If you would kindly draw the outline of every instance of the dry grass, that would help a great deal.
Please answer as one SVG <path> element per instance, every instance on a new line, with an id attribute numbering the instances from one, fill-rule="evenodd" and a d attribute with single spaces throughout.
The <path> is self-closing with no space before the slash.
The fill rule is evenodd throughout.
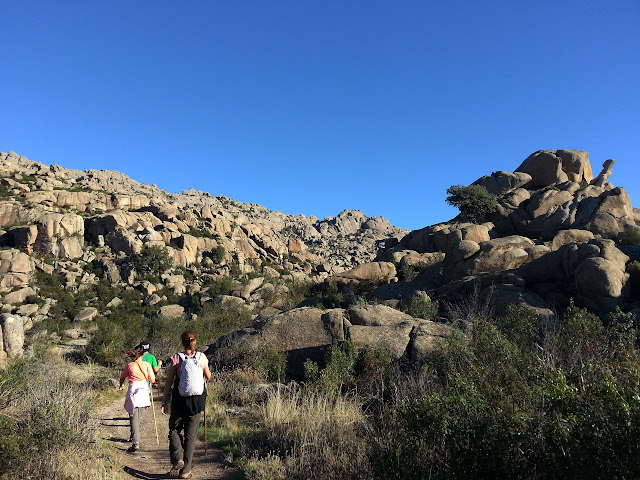
<path id="1" fill-rule="evenodd" d="M 99 423 L 95 415 L 95 379 L 92 375 L 91 366 L 79 366 L 65 361 L 55 354 L 47 354 L 46 364 L 37 359 L 20 359 L 3 373 L 0 380 L 6 401 L 0 411 L 0 416 L 5 418 L 4 444 L 6 448 L 2 458 L 2 478 L 21 478 L 86 480 L 113 478 L 113 465 L 105 449 L 97 442 Z"/>
<path id="2" fill-rule="evenodd" d="M 263 409 L 263 419 L 267 432 L 268 443 L 279 456 L 287 473 L 286 478 L 323 478 L 328 479 L 365 478 L 368 467 L 366 456 L 366 442 L 361 436 L 365 420 L 358 404 L 342 395 L 329 394 L 312 390 L 298 390 L 284 396 L 279 389 L 269 397 Z M 274 454 L 270 452 L 264 459 L 269 468 L 273 468 Z"/>

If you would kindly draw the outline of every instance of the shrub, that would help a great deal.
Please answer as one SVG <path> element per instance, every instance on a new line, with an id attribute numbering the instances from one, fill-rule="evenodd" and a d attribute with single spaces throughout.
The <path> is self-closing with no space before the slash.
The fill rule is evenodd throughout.
<path id="1" fill-rule="evenodd" d="M 10 409 L 3 409 L 0 413 L 0 443 L 2 454 L 0 458 L 0 469 L 3 478 L 75 479 L 102 478 L 112 478 L 111 473 L 105 464 L 105 459 L 96 442 L 99 425 L 97 417 L 92 414 L 93 400 L 92 383 L 79 383 L 74 379 L 71 371 L 73 367 L 58 360 L 48 360 L 46 370 L 38 361 L 27 359 L 13 363 L 0 377 L 3 394 L 13 397 Z"/>
<path id="2" fill-rule="evenodd" d="M 98 320 L 98 329 L 91 337 L 87 345 L 86 350 L 87 355 L 93 359 L 93 361 L 105 366 L 117 366 L 122 364 L 125 358 L 122 353 L 122 349 L 128 346 L 125 340 L 126 332 L 123 326 L 107 320 Z"/>
<path id="3" fill-rule="evenodd" d="M 220 245 L 219 245 L 213 249 L 211 253 L 211 258 L 215 263 L 219 264 L 223 262 L 225 258 L 226 252 L 224 246 Z"/>
<path id="4" fill-rule="evenodd" d="M 627 245 L 640 245 L 640 227 L 636 226 L 626 226 L 622 232 L 618 233 L 616 240 L 617 244 L 622 246 Z"/>
<path id="5" fill-rule="evenodd" d="M 284 382 L 287 362 L 286 352 L 278 350 L 277 348 L 272 345 L 267 345 L 262 351 L 260 356 L 256 359 L 254 367 L 265 380 L 269 382 Z"/>
<path id="6" fill-rule="evenodd" d="M 220 295 L 228 295 L 235 287 L 234 281 L 230 277 L 226 276 L 222 276 L 220 277 L 216 277 L 209 280 L 203 285 L 203 288 L 207 288 L 209 294 L 213 297 Z"/>
<path id="7" fill-rule="evenodd" d="M 476 222 L 498 209 L 498 203 L 495 195 L 489 193 L 484 186 L 476 185 L 465 186 L 459 185 L 453 185 L 447 189 L 448 196 L 445 200 L 447 204 L 458 208 L 463 215 L 472 221 Z"/>
<path id="8" fill-rule="evenodd" d="M 357 348 L 349 341 L 345 341 L 339 344 L 334 344 L 327 353 L 326 362 L 326 366 L 320 373 L 320 385 L 323 390 L 328 391 L 337 391 L 342 389 L 343 385 L 353 383 L 353 378 L 354 370 L 358 356 Z"/>
<path id="9" fill-rule="evenodd" d="M 432 301 L 427 297 L 414 296 L 410 300 L 406 313 L 416 318 L 428 320 L 434 320 L 437 316 L 439 308 L 439 301 Z"/>
<path id="10" fill-rule="evenodd" d="M 137 273 L 142 277 L 156 277 L 173 267 L 173 260 L 167 249 L 162 246 L 156 245 L 142 249 L 140 253 L 134 256 L 133 261 L 134 267 Z"/>

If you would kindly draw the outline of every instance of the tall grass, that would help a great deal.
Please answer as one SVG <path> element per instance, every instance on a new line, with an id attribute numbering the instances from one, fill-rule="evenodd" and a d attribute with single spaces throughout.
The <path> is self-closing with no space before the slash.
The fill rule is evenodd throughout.
<path id="1" fill-rule="evenodd" d="M 76 367 L 61 360 L 50 361 L 45 365 L 34 359 L 21 359 L 9 367 L 0 377 L 0 388 L 3 392 L 3 401 L 0 407 L 0 432 L 2 451 L 0 458 L 0 478 L 45 479 L 94 479 L 111 478 L 112 474 L 107 458 L 97 442 L 99 422 L 92 414 L 94 402 L 93 380 L 79 381 L 74 371 Z"/>
<path id="2" fill-rule="evenodd" d="M 266 466 L 274 469 L 274 455 L 280 457 L 286 473 L 286 478 L 316 478 L 337 479 L 362 478 L 367 470 L 366 445 L 361 436 L 365 420 L 358 404 L 349 398 L 339 394 L 327 393 L 313 389 L 298 389 L 287 395 L 283 395 L 280 390 L 275 391 L 268 399 L 263 409 L 263 419 L 267 432 L 268 445 L 273 451 L 266 455 Z"/>

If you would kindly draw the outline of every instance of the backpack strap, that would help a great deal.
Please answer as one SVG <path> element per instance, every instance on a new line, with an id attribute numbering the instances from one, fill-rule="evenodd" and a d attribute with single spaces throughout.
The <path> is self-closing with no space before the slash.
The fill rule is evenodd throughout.
<path id="1" fill-rule="evenodd" d="M 149 378 L 148 380 L 145 374 L 140 366 L 137 361 L 134 361 L 134 362 L 138 367 L 144 379 L 148 382 L 149 382 Z"/>

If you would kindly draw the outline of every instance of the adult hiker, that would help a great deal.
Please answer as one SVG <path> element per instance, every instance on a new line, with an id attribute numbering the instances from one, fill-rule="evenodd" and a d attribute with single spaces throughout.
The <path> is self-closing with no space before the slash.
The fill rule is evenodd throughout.
<path id="1" fill-rule="evenodd" d="M 155 383 L 155 375 L 149 363 L 142 361 L 144 350 L 139 346 L 131 350 L 123 350 L 123 353 L 129 356 L 132 361 L 125 366 L 120 376 L 120 388 L 122 391 L 125 380 L 129 379 L 129 383 L 125 399 L 124 407 L 129 415 L 130 421 L 131 438 L 132 444 L 126 452 L 133 453 L 140 449 L 140 425 L 142 413 L 142 409 L 151 406 L 149 384 Z"/>
<path id="2" fill-rule="evenodd" d="M 184 350 L 175 354 L 171 357 L 171 364 L 168 369 L 165 381 L 162 407 L 162 411 L 165 415 L 168 410 L 167 404 L 170 400 L 171 412 L 169 420 L 169 448 L 172 467 L 167 476 L 175 478 L 191 478 L 192 458 L 197 440 L 197 435 L 201 414 L 205 410 L 206 396 L 206 390 L 205 383 L 211 376 L 206 355 L 197 351 L 197 343 L 194 333 L 186 330 L 181 336 L 181 342 Z"/>
<path id="3" fill-rule="evenodd" d="M 142 360 L 149 363 L 152 367 L 153 371 L 157 374 L 161 367 L 162 363 L 161 361 L 158 361 L 154 355 L 150 353 L 150 344 L 146 339 L 139 344 L 136 348 L 141 348 L 144 352 L 144 356 L 143 354 Z"/>

